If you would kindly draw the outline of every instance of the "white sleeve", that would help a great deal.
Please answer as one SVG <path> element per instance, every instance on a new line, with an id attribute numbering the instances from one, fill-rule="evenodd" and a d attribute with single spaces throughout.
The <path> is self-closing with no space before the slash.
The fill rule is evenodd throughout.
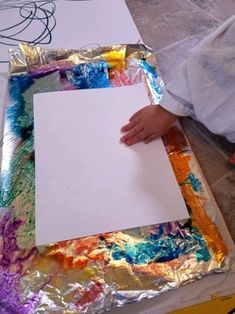
<path id="1" fill-rule="evenodd" d="M 191 98 L 190 90 L 188 82 L 187 67 L 187 62 L 185 62 L 180 68 L 176 78 L 166 85 L 163 91 L 163 95 L 160 104 L 163 108 L 170 112 L 179 116 L 190 116 L 194 114 L 194 111 Z"/>
<path id="2" fill-rule="evenodd" d="M 204 124 L 211 132 L 225 136 L 231 141 L 235 143 L 235 90 L 234 86 L 235 78 L 235 15 L 221 25 L 207 37 L 203 39 L 199 45 L 193 49 L 186 61 L 179 69 L 174 79 L 168 83 L 163 91 L 163 96 L 160 105 L 165 109 L 179 116 L 190 116 Z"/>

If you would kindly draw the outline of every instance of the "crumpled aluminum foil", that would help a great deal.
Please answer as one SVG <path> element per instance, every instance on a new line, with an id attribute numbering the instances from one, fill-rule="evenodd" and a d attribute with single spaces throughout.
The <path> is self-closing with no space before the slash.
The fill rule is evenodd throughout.
<path id="1" fill-rule="evenodd" d="M 191 217 L 190 219 L 149 226 L 67 241 L 39 247 L 35 247 L 34 181 L 33 98 L 33 94 L 50 91 L 121 86 L 134 84 L 144 81 L 149 94 L 150 103 L 158 103 L 161 98 L 161 92 L 164 86 L 151 50 L 143 45 L 122 45 L 83 50 L 66 50 L 60 49 L 48 50 L 21 43 L 19 47 L 10 51 L 9 101 L 6 108 L 1 174 L 0 213 L 0 313 L 20 313 L 24 314 L 37 313 L 98 313 L 133 302 L 159 295 L 164 292 L 184 285 L 211 273 L 232 271 L 234 267 L 234 257 L 228 249 L 217 227 L 218 219 L 215 212 L 215 205 L 207 188 L 192 152 L 179 125 L 172 128 L 163 139 L 173 168 Z"/>

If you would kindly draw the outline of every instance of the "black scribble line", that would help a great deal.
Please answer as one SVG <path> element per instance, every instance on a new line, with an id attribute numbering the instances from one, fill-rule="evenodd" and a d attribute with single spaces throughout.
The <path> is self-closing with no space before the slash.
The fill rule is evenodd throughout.
<path id="1" fill-rule="evenodd" d="M 21 3 L 5 5 L 0 7 L 0 11 L 4 11 L 6 15 L 13 10 L 15 13 L 15 17 L 14 21 L 18 19 L 17 23 L 10 25 L 4 28 L 0 29 L 0 44 L 5 45 L 3 46 L 13 47 L 17 46 L 19 42 L 25 42 L 34 45 L 41 44 L 46 45 L 51 43 L 52 39 L 52 32 L 56 26 L 56 21 L 55 17 L 56 5 L 54 1 L 48 0 L 50 1 L 44 1 L 36 2 L 32 1 Z M 0 63 L 5 63 L 8 61 L 0 60 Z M 34 36 L 34 38 L 27 38 L 30 36 Z M 32 29 L 32 32 L 29 30 Z"/>

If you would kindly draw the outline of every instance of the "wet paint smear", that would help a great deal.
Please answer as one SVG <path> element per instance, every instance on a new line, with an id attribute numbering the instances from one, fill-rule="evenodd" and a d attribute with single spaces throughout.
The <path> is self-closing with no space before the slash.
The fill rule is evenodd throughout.
<path id="1" fill-rule="evenodd" d="M 69 82 L 77 89 L 99 88 L 111 87 L 109 79 L 108 70 L 109 68 L 107 63 L 103 62 L 99 62 L 96 64 L 82 64 L 75 67 L 74 67 L 72 71 L 66 71 L 66 75 Z"/>
<path id="2" fill-rule="evenodd" d="M 121 247 L 115 244 L 114 243 L 112 257 L 116 260 L 120 260 L 124 258 L 127 263 L 134 264 L 144 264 L 154 261 L 152 262 L 160 263 L 164 262 L 171 261 L 178 258 L 183 255 L 186 255 L 197 252 L 196 253 L 198 261 L 209 261 L 211 257 L 208 249 L 206 243 L 201 235 L 196 228 L 192 228 L 190 233 L 188 228 L 181 227 L 181 230 L 179 224 L 175 231 L 172 227 L 172 233 L 167 233 L 161 230 L 165 228 L 166 224 L 162 224 L 160 229 L 160 233 L 153 234 L 149 237 L 145 239 L 142 243 L 138 243 L 133 245 L 126 243 Z"/>
<path id="3" fill-rule="evenodd" d="M 9 93 L 10 99 L 6 112 L 6 126 L 3 145 L 5 167 L 1 174 L 0 205 L 0 314 L 65 313 L 94 313 L 141 299 L 138 290 L 144 291 L 142 298 L 157 295 L 172 286 L 178 286 L 203 274 L 220 269 L 228 252 L 216 225 L 205 212 L 204 203 L 205 192 L 200 176 L 191 166 L 193 161 L 192 155 L 182 132 L 178 127 L 170 130 L 164 141 L 179 184 L 191 215 L 191 219 L 116 232 L 67 241 L 36 248 L 34 235 L 35 225 L 35 195 L 34 178 L 35 172 L 34 147 L 33 97 L 35 93 L 76 89 L 103 88 L 134 84 L 144 80 L 156 102 L 161 99 L 162 81 L 154 66 L 148 62 L 147 58 L 138 57 L 138 53 L 126 60 L 116 49 L 105 52 L 103 59 L 99 56 L 99 60 L 83 62 L 69 66 L 65 61 L 62 65 L 54 60 L 45 65 L 40 65 L 30 72 L 23 74 L 11 75 L 9 79 Z M 130 289 L 128 290 L 126 273 L 129 277 Z M 187 269 L 183 276 L 178 269 Z M 124 283 L 126 285 L 123 291 L 118 288 Z"/>

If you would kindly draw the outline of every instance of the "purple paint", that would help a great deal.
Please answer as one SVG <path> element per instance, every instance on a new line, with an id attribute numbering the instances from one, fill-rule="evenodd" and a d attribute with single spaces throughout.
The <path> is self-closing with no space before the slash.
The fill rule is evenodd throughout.
<path id="1" fill-rule="evenodd" d="M 12 218 L 9 212 L 4 215 L 0 221 L 0 294 L 0 314 L 29 314 L 34 313 L 34 310 L 39 301 L 38 294 L 33 294 L 31 298 L 26 301 L 21 299 L 22 291 L 19 290 L 20 286 L 20 279 L 27 264 L 30 263 L 37 252 L 37 248 L 33 248 L 30 250 L 22 250 L 18 247 L 16 239 L 16 230 L 23 224 L 20 220 Z"/>

